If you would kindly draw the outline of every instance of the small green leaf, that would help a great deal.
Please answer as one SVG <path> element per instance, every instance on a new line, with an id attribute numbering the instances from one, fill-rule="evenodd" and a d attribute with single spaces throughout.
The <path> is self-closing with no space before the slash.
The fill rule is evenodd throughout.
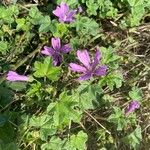
<path id="1" fill-rule="evenodd" d="M 63 146 L 65 142 L 65 140 L 62 140 L 58 137 L 53 136 L 48 143 L 46 143 L 41 146 L 41 150 L 62 150 L 63 148 Z"/>
<path id="2" fill-rule="evenodd" d="M 138 149 L 138 147 L 140 143 L 142 140 L 142 133 L 141 128 L 139 125 L 135 130 L 124 138 L 124 140 L 126 144 L 130 145 L 131 148 Z"/>
<path id="3" fill-rule="evenodd" d="M 6 53 L 8 49 L 8 43 L 4 41 L 0 41 L 0 51 L 2 54 L 6 54 Z"/>
<path id="4" fill-rule="evenodd" d="M 134 88 L 133 86 L 132 91 L 129 92 L 129 95 L 132 100 L 137 100 L 137 101 L 141 100 L 142 96 L 141 90 L 139 88 L 135 87 Z"/>
<path id="5" fill-rule="evenodd" d="M 40 22 L 39 32 L 48 32 L 50 29 L 51 21 L 49 16 L 46 16 L 42 18 Z"/>
<path id="6" fill-rule="evenodd" d="M 16 81 L 18 82 L 9 82 L 8 85 L 12 90 L 19 91 L 24 91 L 22 90 L 26 89 L 26 87 L 27 83 L 25 82 L 20 82 Z"/>
<path id="7" fill-rule="evenodd" d="M 30 126 L 33 126 L 39 128 L 45 125 L 51 118 L 47 115 L 43 114 L 45 115 L 42 115 L 38 117 L 34 116 L 30 119 L 30 124 L 29 122 Z"/>
<path id="8" fill-rule="evenodd" d="M 111 114 L 108 118 L 109 121 L 114 123 L 117 127 L 117 129 L 118 131 L 124 129 L 122 128 L 126 127 L 127 123 L 126 119 L 122 110 L 118 107 L 113 107 L 114 109 L 114 113 Z"/>
<path id="9" fill-rule="evenodd" d="M 67 150 L 85 150 L 86 148 L 86 144 L 85 144 L 88 138 L 87 134 L 82 131 L 80 131 L 77 135 L 73 135 L 71 136 L 69 141 L 67 143 L 65 147 Z"/>
<path id="10" fill-rule="evenodd" d="M 48 58 L 45 58 L 43 63 L 36 61 L 34 65 L 35 69 L 35 71 L 34 76 L 38 78 L 45 77 L 46 77 L 50 80 L 55 81 L 59 79 L 60 71 L 60 67 L 53 67 L 52 59 L 50 57 L 46 57 Z"/>
<path id="11" fill-rule="evenodd" d="M 67 35 L 68 31 L 67 25 L 62 23 L 56 23 L 55 26 L 56 24 L 55 30 L 52 31 L 54 31 L 53 34 L 55 37 L 64 37 L 62 36 Z"/>

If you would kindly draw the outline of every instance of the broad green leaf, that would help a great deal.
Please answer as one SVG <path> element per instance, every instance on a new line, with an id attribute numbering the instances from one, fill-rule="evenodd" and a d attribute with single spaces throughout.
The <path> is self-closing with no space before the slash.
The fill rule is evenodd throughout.
<path id="1" fill-rule="evenodd" d="M 123 78 L 122 74 L 117 72 L 112 73 L 114 72 L 111 73 L 101 79 L 99 82 L 100 85 L 103 86 L 107 84 L 108 86 L 111 91 L 115 88 L 113 87 L 116 86 L 116 88 L 120 88 L 122 86 Z"/>
<path id="2" fill-rule="evenodd" d="M 73 101 L 71 96 L 68 96 L 66 92 L 64 92 L 59 96 L 59 100 L 58 102 L 55 106 L 54 111 L 53 109 L 54 113 L 54 121 L 56 126 L 67 125 L 71 122 L 69 121 L 78 122 L 79 122 L 81 118 L 81 113 L 79 109 L 77 108 L 76 107 L 78 103 L 74 101 Z"/>
<path id="3" fill-rule="evenodd" d="M 57 128 L 55 126 L 54 127 L 50 121 L 49 123 L 46 124 L 48 125 L 43 126 L 40 130 L 40 136 L 41 140 L 46 141 L 47 141 L 48 137 L 56 134 Z"/>
<path id="4" fill-rule="evenodd" d="M 135 130 L 124 138 L 124 140 L 126 144 L 130 145 L 131 148 L 138 149 L 138 145 L 139 147 L 141 140 L 142 142 L 142 133 L 141 128 L 139 125 Z"/>
<path id="5" fill-rule="evenodd" d="M 60 67 L 53 67 L 52 60 L 50 57 L 46 57 L 48 58 L 45 58 L 43 63 L 36 61 L 34 65 L 35 71 L 34 76 L 38 78 L 45 77 L 46 77 L 50 80 L 55 81 L 59 79 L 60 71 Z"/>
<path id="6" fill-rule="evenodd" d="M 12 142 L 14 140 L 14 136 L 15 134 L 13 126 L 7 121 L 7 123 L 6 123 L 2 126 L 0 128 L 0 134 L 1 132 L 0 137 L 0 142 L 1 140 L 6 144 Z"/>
<path id="7" fill-rule="evenodd" d="M 26 87 L 27 83 L 25 82 L 9 82 L 8 85 L 12 90 L 18 91 L 22 91 L 26 89 Z"/>
<path id="8" fill-rule="evenodd" d="M 30 126 L 33 126 L 37 128 L 40 128 L 46 124 L 51 118 L 47 115 L 42 115 L 38 117 L 34 116 L 30 119 L 30 124 L 29 122 Z"/>
<path id="9" fill-rule="evenodd" d="M 11 102 L 12 102 L 14 94 L 15 93 L 11 92 L 13 91 L 5 87 L 0 86 L 0 104 L 3 108 L 4 107 L 10 103 Z"/>
<path id="10" fill-rule="evenodd" d="M 77 135 L 73 135 L 71 136 L 69 141 L 67 143 L 65 147 L 67 150 L 85 150 L 86 148 L 86 142 L 88 138 L 87 134 L 82 131 L 80 131 L 80 133 L 79 131 Z"/>
<path id="11" fill-rule="evenodd" d="M 100 31 L 99 28 L 99 24 L 95 21 L 92 19 L 91 18 L 78 16 L 75 23 L 72 25 L 76 27 L 76 31 L 83 36 L 84 35 L 89 35 L 96 36 L 99 32 Z"/>
<path id="12" fill-rule="evenodd" d="M 62 140 L 58 137 L 53 136 L 48 143 L 42 144 L 41 149 L 42 150 L 62 150 L 63 148 L 64 143 L 65 145 L 65 140 Z"/>
<path id="13" fill-rule="evenodd" d="M 19 148 L 17 146 L 14 142 L 11 142 L 6 144 L 1 141 L 0 142 L 0 150 L 19 150 Z"/>
<path id="14" fill-rule="evenodd" d="M 94 84 L 93 85 L 89 82 L 82 82 L 80 86 L 78 88 L 75 95 L 75 99 L 78 99 L 80 104 L 80 107 L 83 109 L 93 109 L 99 106 L 100 101 L 98 97 L 98 95 L 102 93 L 102 91 L 101 86 Z"/>

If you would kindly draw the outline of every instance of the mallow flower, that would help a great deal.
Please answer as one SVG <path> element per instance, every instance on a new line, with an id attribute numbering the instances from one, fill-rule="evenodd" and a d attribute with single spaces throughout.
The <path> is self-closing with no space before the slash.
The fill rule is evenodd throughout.
<path id="1" fill-rule="evenodd" d="M 131 113 L 133 112 L 140 107 L 140 105 L 138 101 L 134 100 L 131 102 L 130 102 L 126 110 L 125 109 L 125 114 L 126 116 Z"/>
<path id="2" fill-rule="evenodd" d="M 50 56 L 53 58 L 53 65 L 56 66 L 61 64 L 62 63 L 63 55 L 64 54 L 70 52 L 71 48 L 69 44 L 65 44 L 64 46 L 61 46 L 61 43 L 60 38 L 53 38 L 52 37 L 51 42 L 52 47 L 50 47 L 44 46 L 44 48 L 41 52 L 42 54 Z"/>
<path id="3" fill-rule="evenodd" d="M 77 56 L 79 60 L 81 63 L 81 65 L 75 63 L 71 63 L 69 64 L 69 68 L 73 71 L 81 73 L 81 77 L 80 75 L 79 80 L 87 80 L 91 78 L 93 76 L 105 76 L 107 71 L 107 66 L 103 65 L 99 65 L 101 57 L 101 54 L 99 50 L 97 49 L 95 54 L 94 59 L 95 60 L 91 61 L 89 54 L 87 50 L 82 50 L 84 51 L 78 50 L 77 52 Z"/>
<path id="4" fill-rule="evenodd" d="M 56 8 L 53 12 L 53 14 L 57 16 L 59 18 L 59 22 L 64 22 L 69 23 L 74 21 L 74 18 L 77 12 L 77 10 L 70 10 L 69 6 L 64 2 L 60 2 L 62 3 L 58 6 Z"/>
<path id="5" fill-rule="evenodd" d="M 29 77 L 24 75 L 20 75 L 14 71 L 9 71 L 6 77 L 7 80 L 12 81 L 29 81 Z"/>

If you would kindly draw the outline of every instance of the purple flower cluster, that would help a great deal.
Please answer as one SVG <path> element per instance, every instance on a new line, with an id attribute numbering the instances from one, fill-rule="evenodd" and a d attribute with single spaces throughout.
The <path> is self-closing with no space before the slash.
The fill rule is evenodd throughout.
<path id="1" fill-rule="evenodd" d="M 97 48 L 93 61 L 91 61 L 89 54 L 87 50 L 78 50 L 77 52 L 77 56 L 79 60 L 81 63 L 80 65 L 75 63 L 71 63 L 69 64 L 69 68 L 73 71 L 81 73 L 81 75 L 79 78 L 79 80 L 87 80 L 94 76 L 105 76 L 107 71 L 107 66 L 103 65 L 99 65 L 101 57 L 101 54 L 99 50 Z M 54 66 L 57 66 L 61 64 L 63 60 L 63 55 L 70 52 L 71 50 L 71 48 L 69 44 L 61 45 L 61 41 L 60 38 L 56 37 L 58 38 L 52 38 L 51 41 L 51 47 L 45 46 L 41 52 L 43 54 L 52 57 Z M 70 10 L 69 6 L 66 3 L 62 2 L 61 3 L 52 13 L 58 17 L 60 22 L 64 22 L 69 23 L 74 21 L 75 20 L 75 16 L 77 12 L 82 12 L 82 8 L 80 7 L 74 10 Z M 7 75 L 6 79 L 10 81 L 29 81 L 29 77 L 28 76 L 20 75 L 13 71 L 9 71 Z"/>

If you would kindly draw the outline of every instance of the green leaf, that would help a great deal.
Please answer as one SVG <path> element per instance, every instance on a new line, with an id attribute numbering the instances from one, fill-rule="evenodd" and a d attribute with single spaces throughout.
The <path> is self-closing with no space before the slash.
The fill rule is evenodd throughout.
<path id="1" fill-rule="evenodd" d="M 51 21 L 49 16 L 47 16 L 43 17 L 40 21 L 39 33 L 40 32 L 48 32 L 50 29 Z"/>
<path id="2" fill-rule="evenodd" d="M 0 141 L 0 150 L 19 150 L 17 146 L 14 142 L 8 143 L 6 144 Z"/>
<path id="3" fill-rule="evenodd" d="M 87 109 L 93 109 L 98 107 L 100 102 L 97 96 L 102 93 L 102 90 L 100 85 L 94 84 L 93 85 L 89 82 L 85 82 L 85 81 L 81 83 L 81 84 L 75 92 L 76 93 L 74 97 L 75 97 L 76 101 L 78 99 L 81 108 L 86 110 Z"/>
<path id="4" fill-rule="evenodd" d="M 140 89 L 136 87 L 134 87 L 133 86 L 132 91 L 129 92 L 129 95 L 132 100 L 135 100 L 140 101 L 142 98 L 142 94 Z"/>
<path id="5" fill-rule="evenodd" d="M 33 18 L 39 18 L 37 17 L 41 16 L 41 12 L 39 11 L 37 7 L 31 7 L 31 9 L 29 11 L 29 16 Z"/>
<path id="6" fill-rule="evenodd" d="M 57 128 L 56 127 L 52 125 L 52 122 L 48 122 L 47 124 L 43 126 L 40 130 L 40 136 L 41 140 L 46 141 L 47 141 L 48 137 L 53 135 L 56 134 Z"/>
<path id="7" fill-rule="evenodd" d="M 6 53 L 8 49 L 8 42 L 2 41 L 0 41 L 0 51 L 2 54 L 6 54 Z"/>
<path id="8" fill-rule="evenodd" d="M 40 116 L 35 117 L 37 116 L 33 116 L 30 120 L 29 124 L 31 127 L 35 127 L 40 129 L 40 136 L 41 140 L 46 141 L 47 141 L 49 135 L 50 136 L 55 134 L 57 130 L 56 126 L 54 126 L 54 124 L 52 116 L 46 115 L 48 114 L 44 114 Z"/>
<path id="9" fill-rule="evenodd" d="M 71 136 L 69 141 L 67 143 L 65 147 L 67 150 L 85 150 L 86 148 L 86 144 L 85 144 L 88 138 L 87 134 L 82 131 L 80 131 L 80 133 L 79 131 L 77 135 L 73 135 Z"/>
<path id="10" fill-rule="evenodd" d="M 30 126 L 33 126 L 37 128 L 41 128 L 43 126 L 51 119 L 48 115 L 44 114 L 45 115 L 42 115 L 38 117 L 34 116 L 30 119 L 30 124 L 29 122 Z"/>
<path id="11" fill-rule="evenodd" d="M 0 134 L 1 132 L 0 137 L 0 142 L 2 140 L 4 143 L 5 144 L 12 142 L 14 139 L 14 137 L 15 133 L 13 128 L 11 124 L 7 121 L 7 123 L 6 123 L 2 126 L 0 128 Z"/>
<path id="12" fill-rule="evenodd" d="M 4 107 L 7 105 L 12 102 L 14 94 L 15 93 L 11 92 L 13 91 L 5 87 L 0 86 L 0 104 L 3 108 Z"/>
<path id="13" fill-rule="evenodd" d="M 122 130 L 125 126 L 126 128 L 127 123 L 126 119 L 122 110 L 118 107 L 113 107 L 114 109 L 114 113 L 113 113 L 108 117 L 108 121 L 112 122 L 117 126 L 117 130 Z"/>
<path id="14" fill-rule="evenodd" d="M 63 146 L 65 142 L 65 140 L 62 140 L 58 137 L 53 136 L 48 143 L 42 144 L 41 149 L 42 150 L 62 150 Z"/>
<path id="15" fill-rule="evenodd" d="M 97 11 L 99 7 L 97 4 L 97 3 L 94 2 L 94 0 L 89 0 L 91 1 L 86 1 L 86 5 L 88 9 L 87 8 L 87 12 L 89 16 L 94 15 L 96 16 L 97 15 Z"/>
<path id="16" fill-rule="evenodd" d="M 72 26 L 76 27 L 76 31 L 83 36 L 84 35 L 89 35 L 96 36 L 99 32 L 100 31 L 99 28 L 99 24 L 95 21 L 92 19 L 91 18 L 78 16 L 76 20 Z"/>
<path id="17" fill-rule="evenodd" d="M 117 87 L 115 88 L 120 88 L 122 86 L 123 78 L 122 74 L 118 72 L 113 72 L 111 73 L 110 73 L 106 76 L 102 78 L 99 82 L 100 85 L 103 86 L 107 84 L 110 90 L 112 91 L 114 88 L 115 85 Z"/>
<path id="18" fill-rule="evenodd" d="M 111 47 L 107 48 L 103 47 L 100 47 L 100 49 L 102 53 L 102 64 L 108 65 L 109 67 L 109 69 L 117 69 L 119 67 L 118 63 L 120 58 L 115 52 L 115 50 Z"/>
<path id="19" fill-rule="evenodd" d="M 124 142 L 129 145 L 130 145 L 131 148 L 138 149 L 138 147 L 140 143 L 142 140 L 142 133 L 141 128 L 139 125 L 135 130 L 124 138 Z"/>
<path id="20" fill-rule="evenodd" d="M 16 19 L 17 27 L 17 29 L 21 29 L 25 24 L 25 21 L 27 21 L 23 18 L 19 19 Z"/>
<path id="21" fill-rule="evenodd" d="M 43 63 L 36 61 L 34 65 L 35 71 L 34 76 L 39 78 L 44 77 L 46 77 L 50 80 L 55 81 L 59 79 L 60 71 L 60 67 L 53 67 L 52 59 L 50 57 L 46 57 L 48 58 L 45 58 Z"/>
<path id="22" fill-rule="evenodd" d="M 38 83 L 30 84 L 30 88 L 28 89 L 27 94 L 28 97 L 32 97 L 36 96 L 40 99 L 42 94 L 41 89 L 42 89 L 41 84 L 40 82 L 36 82 Z"/>
<path id="23" fill-rule="evenodd" d="M 41 24 L 41 19 L 43 19 L 43 17 L 41 13 L 38 9 L 37 7 L 31 7 L 31 9 L 29 11 L 29 16 L 32 18 L 30 20 L 32 24 L 37 25 Z"/>
<path id="24" fill-rule="evenodd" d="M 78 103 L 73 100 L 71 96 L 68 96 L 66 92 L 64 92 L 59 96 L 59 100 L 58 102 L 55 106 L 54 111 L 53 109 L 54 113 L 54 121 L 56 126 L 68 125 L 72 119 L 73 122 L 80 122 L 81 117 L 81 113 L 79 109 L 76 108 L 76 107 Z"/>
<path id="25" fill-rule="evenodd" d="M 16 81 L 18 82 L 9 82 L 8 85 L 12 90 L 18 91 L 22 91 L 26 89 L 27 83 L 25 82 L 20 82 Z"/>
<path id="26" fill-rule="evenodd" d="M 68 31 L 67 25 L 62 23 L 55 23 L 55 30 L 53 30 L 53 35 L 56 37 L 64 37 L 62 36 L 67 35 Z"/>

